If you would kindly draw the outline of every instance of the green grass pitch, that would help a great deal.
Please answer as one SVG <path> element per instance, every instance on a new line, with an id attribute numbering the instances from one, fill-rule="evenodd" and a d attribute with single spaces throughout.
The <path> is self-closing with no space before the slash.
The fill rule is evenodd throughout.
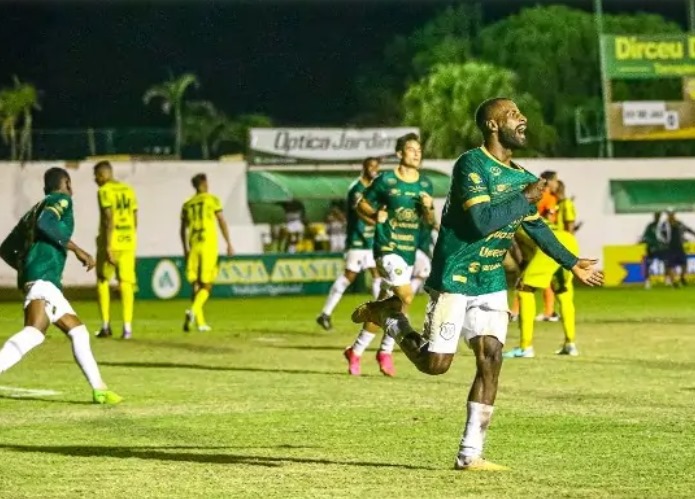
<path id="1" fill-rule="evenodd" d="M 341 352 L 357 332 L 348 319 L 351 309 L 366 297 L 347 295 L 336 311 L 334 332 L 324 333 L 313 323 L 324 297 L 211 300 L 206 311 L 213 333 L 181 333 L 183 302 L 137 302 L 135 340 L 92 340 L 105 380 L 127 400 L 114 408 L 89 405 L 90 390 L 72 359 L 69 342 L 53 329 L 47 341 L 0 378 L 0 498 L 143 498 L 156 497 L 251 498 L 367 497 L 384 498 L 564 498 L 695 498 L 695 290 L 578 290 L 578 358 L 560 358 L 552 355 L 562 336 L 560 324 L 539 324 L 536 333 L 536 359 L 505 360 L 499 394 L 486 448 L 487 458 L 510 467 L 512 471 L 489 473 L 456 473 L 452 467 L 465 417 L 465 402 L 473 370 L 472 357 L 463 344 L 449 374 L 431 378 L 417 372 L 399 351 L 396 355 L 397 378 L 389 379 L 379 375 L 373 349 L 364 357 L 362 378 L 348 378 Z M 0 304 L 0 342 L 21 327 L 20 304 Z M 94 331 L 98 325 L 95 303 L 81 302 L 73 304 Z M 414 305 L 413 321 L 420 325 L 426 299 L 420 295 Z M 53 390 L 58 394 L 18 397 L 16 389 Z M 509 346 L 517 344 L 517 326 L 511 325 Z"/>

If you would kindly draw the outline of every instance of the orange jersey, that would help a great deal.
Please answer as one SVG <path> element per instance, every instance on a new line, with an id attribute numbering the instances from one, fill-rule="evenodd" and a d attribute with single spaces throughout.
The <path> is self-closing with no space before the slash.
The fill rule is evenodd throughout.
<path id="1" fill-rule="evenodd" d="M 551 223 L 555 223 L 557 217 L 557 213 L 558 203 L 556 196 L 547 189 L 543 193 L 541 200 L 537 204 L 538 213 L 544 218 Z"/>

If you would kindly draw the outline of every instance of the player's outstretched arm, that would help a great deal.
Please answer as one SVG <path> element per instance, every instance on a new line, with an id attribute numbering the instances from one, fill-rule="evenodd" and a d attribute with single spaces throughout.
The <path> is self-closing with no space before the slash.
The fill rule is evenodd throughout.
<path id="1" fill-rule="evenodd" d="M 88 253 L 71 240 L 69 240 L 65 248 L 73 252 L 86 269 L 88 271 L 92 270 L 95 266 L 96 263 L 93 257 Z"/>
<path id="2" fill-rule="evenodd" d="M 603 285 L 603 273 L 593 268 L 598 260 L 594 259 L 579 258 L 566 249 L 558 240 L 553 232 L 540 217 L 522 221 L 522 227 L 534 241 L 542 251 L 552 258 L 564 268 L 571 271 L 578 279 L 589 286 Z"/>

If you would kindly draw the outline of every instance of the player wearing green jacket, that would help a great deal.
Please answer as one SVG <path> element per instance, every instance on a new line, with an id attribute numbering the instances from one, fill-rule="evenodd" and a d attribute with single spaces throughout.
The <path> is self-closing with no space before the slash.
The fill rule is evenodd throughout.
<path id="1" fill-rule="evenodd" d="M 526 144 L 527 120 L 512 100 L 497 97 L 483 102 L 476 112 L 476 123 L 483 136 L 483 146 L 466 152 L 457 161 L 454 167 L 450 189 L 441 220 L 441 226 L 433 257 L 431 274 L 426 284 L 430 297 L 427 309 L 423 335 L 414 331 L 403 312 L 398 297 L 362 305 L 352 314 L 355 322 L 371 321 L 384 326 L 388 334 L 395 338 L 404 352 L 420 371 L 434 375 L 443 374 L 449 369 L 462 334 L 474 353 L 477 371 L 468 398 L 468 417 L 455 464 L 458 470 L 491 470 L 506 469 L 482 458 L 484 440 L 492 414 L 502 362 L 502 349 L 506 338 L 509 319 L 503 258 L 510 247 L 517 228 L 521 226 L 542 250 L 588 285 L 600 285 L 604 276 L 593 268 L 595 260 L 579 259 L 562 246 L 537 212 L 534 204 L 540 199 L 545 183 L 512 161 L 512 152 Z"/>
<path id="2" fill-rule="evenodd" d="M 24 328 L 7 340 L 0 351 L 0 374 L 20 361 L 23 356 L 43 342 L 49 325 L 54 324 L 70 338 L 75 359 L 92 388 L 93 402 L 99 404 L 114 404 L 121 401 L 121 397 L 109 390 L 103 381 L 90 347 L 89 333 L 62 292 L 62 276 L 68 252 L 73 252 L 87 270 L 94 268 L 95 260 L 71 240 L 74 230 L 74 220 L 71 181 L 68 172 L 61 168 L 51 168 L 44 173 L 44 187 L 45 197 L 25 214 L 0 246 L 0 257 L 17 271 L 17 282 L 19 289 L 25 293 L 24 308 Z"/>

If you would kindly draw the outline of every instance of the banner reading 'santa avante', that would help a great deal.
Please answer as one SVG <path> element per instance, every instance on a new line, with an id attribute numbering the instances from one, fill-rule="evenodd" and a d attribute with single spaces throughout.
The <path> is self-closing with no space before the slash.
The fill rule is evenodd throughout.
<path id="1" fill-rule="evenodd" d="M 360 163 L 365 157 L 372 156 L 386 159 L 395 157 L 395 146 L 397 138 L 410 132 L 419 133 L 419 129 L 415 127 L 344 129 L 340 128 L 252 128 L 249 133 L 250 147 L 249 164 L 264 164 L 333 163 Z"/>

